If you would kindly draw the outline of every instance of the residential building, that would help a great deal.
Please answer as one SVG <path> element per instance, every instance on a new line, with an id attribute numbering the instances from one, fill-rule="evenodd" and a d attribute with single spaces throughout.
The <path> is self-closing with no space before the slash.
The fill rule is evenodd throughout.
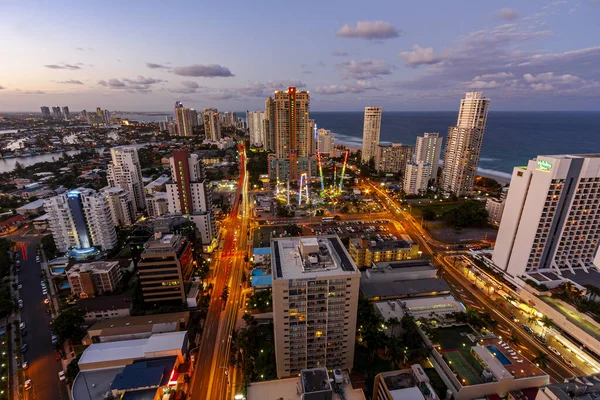
<path id="1" fill-rule="evenodd" d="M 359 292 L 360 272 L 337 235 L 276 238 L 271 240 L 273 317 L 277 374 L 279 378 L 297 375 L 304 369 L 323 367 L 330 369 L 349 369 L 353 366 L 355 338 L 356 317 Z"/>
<path id="2" fill-rule="evenodd" d="M 375 148 L 375 168 L 377 171 L 389 173 L 399 173 L 402 178 L 405 176 L 406 166 L 407 162 L 410 162 L 412 155 L 412 146 L 404 145 L 400 143 L 393 143 L 390 145 L 377 145 Z"/>
<path id="3" fill-rule="evenodd" d="M 420 298 L 450 295 L 450 288 L 443 278 L 437 278 L 437 269 L 427 260 L 416 259 L 418 260 L 412 260 L 385 262 L 376 262 L 372 264 L 372 268 L 368 268 L 361 272 L 360 291 L 362 296 L 373 301 L 404 299 L 416 297 Z"/>
<path id="4" fill-rule="evenodd" d="M 115 226 L 128 225 L 132 225 L 135 221 L 135 217 L 133 197 L 129 191 L 118 187 L 106 187 L 100 190 L 107 198 L 111 212 L 112 219 Z"/>
<path id="5" fill-rule="evenodd" d="M 193 271 L 193 264 L 192 245 L 187 239 L 178 234 L 171 234 L 163 235 L 157 232 L 154 238 L 149 240 L 138 264 L 139 276 L 144 302 L 153 304 L 168 301 L 182 303 L 186 301 L 185 285 L 189 282 Z"/>
<path id="6" fill-rule="evenodd" d="M 296 376 L 291 378 L 248 383 L 246 399 L 251 400 L 281 399 L 290 400 L 330 400 L 336 398 L 347 400 L 366 400 L 363 390 L 353 388 L 347 371 L 336 370 L 328 372 L 327 368 L 315 368 L 303 370 Z"/>
<path id="7" fill-rule="evenodd" d="M 562 382 L 553 383 L 540 387 L 537 391 L 536 396 L 531 400 L 588 400 L 600 398 L 600 374 L 593 374 L 593 375 L 569 377 Z"/>
<path id="8" fill-rule="evenodd" d="M 377 146 L 379 145 L 382 113 L 382 107 L 365 107 L 364 115 L 363 138 L 361 159 L 362 163 L 369 163 L 371 159 L 376 157 L 377 153 Z"/>
<path id="9" fill-rule="evenodd" d="M 171 181 L 166 184 L 169 201 L 168 206 L 169 213 L 187 216 L 195 223 L 200 234 L 203 245 L 209 245 L 216 238 L 217 234 L 216 224 L 212 210 L 212 191 L 205 177 L 205 173 L 201 158 L 196 154 L 190 154 L 187 149 L 174 151 L 170 159 L 171 171 Z"/>
<path id="10" fill-rule="evenodd" d="M 246 111 L 246 121 L 248 125 L 250 141 L 250 145 L 256 147 L 264 147 L 264 122 L 266 114 L 264 111 Z"/>
<path id="11" fill-rule="evenodd" d="M 42 118 L 46 119 L 50 119 L 51 117 L 50 111 L 49 107 L 45 106 L 41 106 L 43 107 L 40 107 L 42 116 Z"/>
<path id="12" fill-rule="evenodd" d="M 143 181 L 138 153 L 136 148 L 131 146 L 118 146 L 110 149 L 112 163 L 108 165 L 107 178 L 109 186 L 116 187 L 129 191 L 133 197 L 134 211 L 139 212 L 146 209 Z"/>
<path id="13" fill-rule="evenodd" d="M 174 112 L 177 129 L 177 136 L 184 136 L 188 137 L 193 135 L 194 118 L 193 114 L 189 108 L 185 108 L 182 102 L 178 101 L 175 104 Z"/>
<path id="14" fill-rule="evenodd" d="M 427 192 L 429 180 L 430 182 L 432 165 L 423 161 L 417 162 L 408 162 L 406 165 L 406 170 L 404 176 L 403 189 L 405 193 L 409 195 L 422 194 Z"/>
<path id="15" fill-rule="evenodd" d="M 194 108 L 190 109 L 190 115 L 192 123 L 192 127 L 196 127 L 199 126 L 198 119 L 198 113 Z"/>
<path id="16" fill-rule="evenodd" d="M 168 213 L 169 198 L 168 193 L 164 192 L 154 192 L 156 193 L 146 195 L 147 212 L 149 217 L 155 218 Z"/>
<path id="17" fill-rule="evenodd" d="M 107 292 L 115 292 L 118 288 L 122 276 L 119 261 L 92 261 L 94 262 L 71 264 L 65 271 L 67 277 L 70 285 L 72 294 L 79 297 L 94 297 L 97 295 L 101 295 Z"/>
<path id="18" fill-rule="evenodd" d="M 91 326 L 87 331 L 86 337 L 83 340 L 85 344 L 98 343 L 105 343 L 126 340 L 144 339 L 156 334 L 172 332 L 179 332 L 187 330 L 189 324 L 190 312 L 177 312 L 172 313 L 148 315 L 114 318 L 100 321 Z"/>
<path id="19" fill-rule="evenodd" d="M 130 316 L 130 310 L 132 306 L 132 301 L 130 296 L 122 295 L 114 295 L 110 296 L 105 296 L 81 298 L 77 299 L 77 308 L 83 311 L 85 322 L 90 323 L 98 320 L 125 317 Z"/>
<path id="20" fill-rule="evenodd" d="M 82 250 L 89 249 L 93 246 L 106 250 L 111 250 L 118 244 L 108 199 L 103 195 L 91 189 L 79 188 L 45 200 L 44 208 L 49 217 L 48 221 L 56 247 L 60 252 L 65 252 L 71 249 L 78 249 Z"/>
<path id="21" fill-rule="evenodd" d="M 152 194 L 158 192 L 164 192 L 166 189 L 166 185 L 169 181 L 171 178 L 168 174 L 163 174 L 156 179 L 145 186 L 144 189 L 147 194 Z"/>
<path id="22" fill-rule="evenodd" d="M 317 150 L 323 155 L 331 155 L 334 151 L 334 145 L 335 139 L 333 134 L 328 130 L 322 128 L 318 129 L 317 136 Z"/>
<path id="23" fill-rule="evenodd" d="M 488 224 L 498 227 L 501 221 L 502 215 L 504 210 L 506 195 L 508 191 L 508 187 L 504 187 L 502 190 L 499 198 L 486 198 L 486 210 L 488 213 Z"/>
<path id="24" fill-rule="evenodd" d="M 355 263 L 360 267 L 369 267 L 373 262 L 396 261 L 414 259 L 420 257 L 418 244 L 408 237 L 410 236 L 403 234 L 400 239 L 390 240 L 383 240 L 379 239 L 374 236 L 370 236 L 350 239 L 349 251 Z"/>
<path id="25" fill-rule="evenodd" d="M 414 364 L 408 369 L 380 373 L 376 375 L 373 387 L 373 400 L 434 400 L 438 398 L 431 384 L 428 376 L 420 364 Z"/>
<path id="26" fill-rule="evenodd" d="M 285 181 L 289 179 L 293 182 L 298 182 L 302 173 L 311 174 L 311 164 L 313 132 L 311 130 L 309 114 L 310 104 L 310 99 L 308 91 L 297 91 L 295 87 L 289 87 L 286 91 L 274 91 L 273 105 L 275 137 L 275 148 L 277 167 L 277 176 L 280 181 Z"/>
<path id="27" fill-rule="evenodd" d="M 168 128 L 168 124 L 170 124 L 166 121 L 160 121 L 158 122 L 159 126 L 159 130 L 162 131 L 166 131 Z"/>
<path id="28" fill-rule="evenodd" d="M 417 136 L 415 148 L 413 155 L 413 161 L 416 163 L 422 162 L 431 166 L 430 170 L 430 174 L 428 178 L 429 181 L 436 181 L 437 179 L 439 163 L 441 153 L 443 138 L 439 136 L 439 133 L 435 132 L 426 133 L 422 136 Z"/>
<path id="29" fill-rule="evenodd" d="M 272 151 L 276 151 L 275 122 L 275 107 L 273 98 L 269 97 L 265 102 L 265 116 L 263 122 L 264 141 L 264 146 L 265 150 Z"/>
<path id="30" fill-rule="evenodd" d="M 61 120 L 62 118 L 61 108 L 58 106 L 53 106 L 52 109 L 52 118 L 56 120 Z"/>
<path id="31" fill-rule="evenodd" d="M 205 108 L 204 111 L 204 119 L 205 139 L 209 141 L 215 142 L 221 140 L 221 126 L 219 116 L 217 109 L 211 108 Z"/>
<path id="32" fill-rule="evenodd" d="M 571 279 L 582 284 L 591 282 L 592 276 L 586 272 L 595 270 L 600 264 L 599 240 L 600 234 L 600 206 L 597 199 L 600 194 L 600 154 L 564 155 L 539 156 L 529 161 L 527 166 L 514 168 L 495 247 L 492 259 L 497 267 L 511 276 L 520 277 L 525 274 L 544 280 L 554 280 L 560 277 Z"/>
<path id="33" fill-rule="evenodd" d="M 63 112 L 63 117 L 65 121 L 71 120 L 70 119 L 70 114 L 68 106 L 65 106 L 62 108 Z"/>
<path id="34" fill-rule="evenodd" d="M 459 195 L 470 194 L 473 190 L 474 183 L 480 158 L 490 100 L 483 97 L 481 92 L 467 92 L 465 98 L 461 100 L 461 105 L 458 116 L 457 125 L 449 128 L 445 152 L 441 186 L 443 190 Z"/>

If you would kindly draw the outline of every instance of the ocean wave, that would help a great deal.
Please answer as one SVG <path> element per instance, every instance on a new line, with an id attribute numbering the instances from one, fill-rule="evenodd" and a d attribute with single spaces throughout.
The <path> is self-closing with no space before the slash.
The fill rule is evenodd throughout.
<path id="1" fill-rule="evenodd" d="M 481 168 L 477 168 L 477 172 L 484 176 L 492 177 L 493 178 L 497 178 L 510 182 L 512 176 L 513 175 L 508 173 L 500 171 L 488 169 Z"/>
<path id="2" fill-rule="evenodd" d="M 497 161 L 499 159 L 495 158 L 492 158 L 480 157 L 480 161 L 487 162 Z"/>

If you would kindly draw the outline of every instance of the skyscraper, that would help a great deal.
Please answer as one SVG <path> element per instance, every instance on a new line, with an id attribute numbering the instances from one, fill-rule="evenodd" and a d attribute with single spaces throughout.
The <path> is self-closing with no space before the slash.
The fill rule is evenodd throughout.
<path id="1" fill-rule="evenodd" d="M 289 179 L 297 183 L 302 173 L 310 173 L 310 158 L 312 154 L 312 147 L 313 133 L 311 129 L 309 114 L 310 100 L 308 91 L 297 91 L 295 87 L 290 87 L 285 91 L 275 91 L 273 100 L 274 108 L 275 148 L 278 166 L 277 175 L 281 181 Z"/>
<path id="2" fill-rule="evenodd" d="M 105 118 L 104 111 L 99 107 L 98 106 L 96 110 L 96 114 L 97 118 L 96 119 L 98 124 L 100 124 L 104 122 Z"/>
<path id="3" fill-rule="evenodd" d="M 564 278 L 573 277 L 579 273 L 585 278 L 591 279 L 587 269 L 597 270 L 600 265 L 599 241 L 600 231 L 600 205 L 598 201 L 600 194 L 600 154 L 590 154 L 574 155 L 559 155 L 539 156 L 529 161 L 527 167 L 514 167 L 492 259 L 496 266 L 511 276 L 520 277 L 525 274 L 548 273 L 551 278 L 556 272 Z"/>
<path id="4" fill-rule="evenodd" d="M 174 112 L 177 129 L 178 136 L 193 136 L 193 125 L 192 114 L 190 109 L 184 107 L 182 102 L 178 101 L 175 104 Z"/>
<path id="5" fill-rule="evenodd" d="M 68 106 L 65 106 L 62 108 L 63 112 L 63 117 L 66 121 L 70 120 L 70 114 Z"/>
<path id="6" fill-rule="evenodd" d="M 265 102 L 265 118 L 263 122 L 264 141 L 264 145 L 265 149 L 271 151 L 275 151 L 276 146 L 275 131 L 275 126 L 274 103 L 273 98 L 269 97 Z"/>
<path id="7" fill-rule="evenodd" d="M 362 152 L 361 161 L 364 163 L 368 163 L 372 158 L 376 157 L 377 147 L 379 145 L 382 113 L 382 107 L 365 107 L 364 118 Z"/>
<path id="8" fill-rule="evenodd" d="M 421 161 L 418 162 L 410 162 L 406 163 L 406 168 L 404 176 L 403 187 L 404 192 L 410 195 L 421 194 L 427 191 L 428 184 L 431 172 L 431 164 Z"/>
<path id="9" fill-rule="evenodd" d="M 190 154 L 187 149 L 173 151 L 173 156 L 169 159 L 171 168 L 171 181 L 166 184 L 167 192 L 169 200 L 168 205 L 169 213 L 188 216 L 195 224 L 200 233 L 203 245 L 209 245 L 217 235 L 216 226 L 212 209 L 212 195 L 208 182 L 205 177 L 204 167 L 200 158 L 197 154 Z"/>
<path id="10" fill-rule="evenodd" d="M 330 155 L 334 150 L 334 141 L 335 143 L 334 136 L 331 131 L 322 128 L 318 130 L 317 145 L 317 149 L 321 154 L 325 154 Z"/>
<path id="11" fill-rule="evenodd" d="M 404 179 L 407 162 L 411 162 L 413 146 L 404 145 L 401 143 L 393 143 L 389 145 L 376 145 L 376 153 L 374 154 L 375 160 L 375 168 L 377 171 L 391 173 L 400 173 L 401 177 Z"/>
<path id="12" fill-rule="evenodd" d="M 426 133 L 422 136 L 418 136 L 416 140 L 416 146 L 413 154 L 414 162 L 418 164 L 418 163 L 422 162 L 430 165 L 430 174 L 427 181 L 435 180 L 437 179 L 438 169 L 442 146 L 443 138 L 441 138 L 437 132 L 431 133 Z"/>
<path id="13" fill-rule="evenodd" d="M 146 208 L 141 168 L 136 147 L 120 146 L 111 148 L 112 163 L 108 167 L 107 179 L 110 187 L 118 187 L 126 190 L 132 193 L 135 210 L 139 212 Z"/>
<path id="14" fill-rule="evenodd" d="M 131 225 L 136 221 L 134 207 L 133 196 L 129 191 L 118 187 L 106 187 L 101 189 L 101 193 L 107 198 L 111 212 L 113 223 L 116 226 L 127 225 Z"/>
<path id="15" fill-rule="evenodd" d="M 59 106 L 56 106 L 52 107 L 52 118 L 56 120 L 61 120 L 62 118 L 61 108 Z"/>
<path id="16" fill-rule="evenodd" d="M 109 205 L 106 196 L 91 189 L 79 188 L 45 200 L 44 207 L 47 214 L 50 228 L 57 249 L 62 252 L 72 249 L 88 249 L 92 247 L 99 247 L 105 250 L 110 250 L 116 246 L 117 238 Z"/>
<path id="17" fill-rule="evenodd" d="M 467 92 L 465 98 L 461 100 L 461 105 L 456 126 L 449 128 L 444 158 L 444 163 L 441 186 L 446 191 L 461 195 L 472 193 L 480 156 L 486 124 L 489 103 L 489 99 L 483 97 L 481 92 Z"/>
<path id="18" fill-rule="evenodd" d="M 271 239 L 273 318 L 277 375 L 279 378 L 296 375 L 303 369 L 321 367 L 332 369 L 352 368 L 354 356 L 355 334 L 360 281 L 360 272 L 337 235 L 294 237 Z"/>
<path id="19" fill-rule="evenodd" d="M 221 127 L 219 115 L 217 109 L 209 108 L 204 110 L 204 119 L 205 139 L 211 141 L 219 141 L 221 138 Z"/>
<path id="20" fill-rule="evenodd" d="M 248 126 L 249 130 L 250 144 L 255 147 L 264 147 L 264 122 L 266 113 L 263 111 L 246 111 L 246 119 Z"/>
<path id="21" fill-rule="evenodd" d="M 49 107 L 45 106 L 41 106 L 40 108 L 41 110 L 42 118 L 46 119 L 50 119 L 51 117 L 50 111 Z"/>

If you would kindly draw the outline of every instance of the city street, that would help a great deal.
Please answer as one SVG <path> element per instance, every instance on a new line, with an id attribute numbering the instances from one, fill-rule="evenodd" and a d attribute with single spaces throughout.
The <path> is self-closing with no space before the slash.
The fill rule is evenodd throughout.
<path id="1" fill-rule="evenodd" d="M 47 307 L 43 302 L 45 297 L 42 293 L 40 271 L 40 265 L 36 261 L 36 245 L 40 242 L 41 236 L 12 236 L 11 240 L 15 241 L 18 245 L 22 243 L 26 251 L 22 252 L 20 270 L 18 277 L 19 283 L 23 285 L 19 292 L 19 298 L 23 300 L 24 306 L 20 311 L 21 319 L 26 325 L 27 334 L 21 342 L 28 344 L 28 350 L 23 355 L 19 354 L 19 364 L 26 360 L 29 364 L 29 368 L 23 374 L 24 380 L 31 379 L 33 384 L 32 390 L 20 391 L 24 399 L 49 400 L 67 400 L 68 396 L 65 384 L 58 379 L 58 372 L 62 370 L 61 362 L 56 360 L 54 348 L 51 342 L 50 322 L 51 318 L 45 311 Z"/>
<path id="2" fill-rule="evenodd" d="M 230 215 L 221 228 L 221 233 L 224 240 L 221 247 L 213 253 L 215 267 L 213 271 L 214 285 L 201 344 L 198 353 L 195 372 L 191 387 L 191 398 L 206 399 L 215 399 L 232 398 L 235 393 L 231 393 L 230 380 L 233 369 L 229 367 L 229 354 L 231 334 L 234 328 L 237 314 L 240 309 L 242 292 L 241 287 L 241 277 L 245 264 L 244 258 L 248 250 L 248 226 L 250 217 L 247 192 L 248 184 L 248 179 L 245 168 L 246 164 L 245 150 L 240 145 L 240 175 L 236 200 Z M 220 298 L 226 284 L 229 288 L 229 296 L 225 302 Z"/>

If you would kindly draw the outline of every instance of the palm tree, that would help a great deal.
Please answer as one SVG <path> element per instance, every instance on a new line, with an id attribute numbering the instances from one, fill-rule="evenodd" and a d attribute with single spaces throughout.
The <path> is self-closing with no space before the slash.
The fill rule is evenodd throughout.
<path id="1" fill-rule="evenodd" d="M 534 359 L 533 357 L 532 362 L 536 364 L 538 366 L 543 369 L 547 368 L 550 361 L 550 360 L 547 354 L 542 352 L 538 352 L 538 354 Z"/>
<path id="2" fill-rule="evenodd" d="M 555 326 L 554 322 L 549 317 L 545 316 L 543 316 L 540 320 L 540 322 L 542 325 L 544 329 L 544 337 L 546 333 L 546 330 L 550 328 Z"/>
<path id="3" fill-rule="evenodd" d="M 527 324 L 532 325 L 536 323 L 537 323 L 538 319 L 538 318 L 533 315 L 529 316 L 527 320 Z"/>
<path id="4" fill-rule="evenodd" d="M 520 340 L 517 336 L 513 335 L 511 335 L 511 337 L 506 341 L 509 343 L 515 346 L 515 347 L 520 345 Z"/>
<path id="5" fill-rule="evenodd" d="M 587 290 L 586 294 L 587 293 L 588 294 L 591 301 L 594 301 L 596 297 L 600 295 L 600 289 L 597 287 L 591 284 L 585 284 L 584 286 Z"/>
<path id="6" fill-rule="evenodd" d="M 394 337 L 395 337 L 395 327 L 400 326 L 400 322 L 397 317 L 393 317 L 389 319 L 388 319 L 387 323 L 391 328 L 391 336 Z"/>
<path id="7" fill-rule="evenodd" d="M 389 354 L 391 358 L 391 363 L 390 367 L 392 371 L 396 369 L 398 362 L 402 360 L 404 355 L 404 349 L 400 340 L 392 338 L 389 344 L 388 351 L 389 349 Z"/>

